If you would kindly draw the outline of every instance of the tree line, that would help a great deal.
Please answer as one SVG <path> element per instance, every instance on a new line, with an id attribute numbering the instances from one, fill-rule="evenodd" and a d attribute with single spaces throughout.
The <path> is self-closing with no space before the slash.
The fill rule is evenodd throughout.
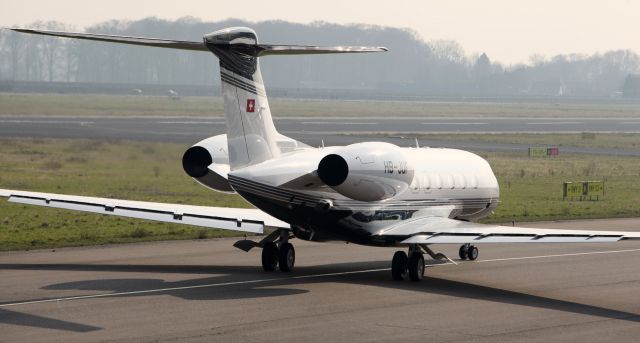
<path id="1" fill-rule="evenodd" d="M 371 45 L 388 47 L 390 52 L 364 55 L 280 56 L 263 58 L 260 62 L 266 86 L 288 89 L 341 89 L 368 90 L 427 95 L 478 96 L 615 96 L 623 94 L 629 86 L 629 79 L 640 72 L 640 56 L 631 50 L 618 50 L 590 55 L 573 54 L 548 57 L 534 54 L 526 64 L 505 66 L 493 61 L 485 54 L 469 56 L 456 41 L 426 41 L 413 31 L 406 29 L 366 25 L 340 25 L 323 22 L 300 24 L 281 21 L 250 23 L 234 19 L 217 22 L 204 22 L 190 16 L 173 21 L 150 18 L 134 21 L 111 20 L 85 28 L 86 32 L 200 41 L 205 33 L 229 26 L 249 26 L 255 29 L 261 42 L 279 44 L 324 45 Z M 22 34 L 2 29 L 0 36 L 0 80 L 15 81 L 76 82 L 185 85 L 219 85 L 217 60 L 208 53 L 182 51 L 83 41 Z M 51 30 L 78 31 L 75 27 L 53 21 L 37 21 L 27 27 Z"/>

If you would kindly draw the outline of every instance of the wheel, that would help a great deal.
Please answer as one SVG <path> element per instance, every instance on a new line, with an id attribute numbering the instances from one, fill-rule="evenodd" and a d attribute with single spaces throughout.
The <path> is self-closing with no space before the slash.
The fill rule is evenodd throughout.
<path id="1" fill-rule="evenodd" d="M 418 252 L 413 252 L 409 258 L 408 262 L 408 266 L 409 276 L 411 281 L 421 281 L 424 276 L 425 266 L 423 254 Z"/>
<path id="2" fill-rule="evenodd" d="M 460 259 L 464 260 L 467 259 L 468 255 L 468 250 L 466 245 L 461 245 L 459 251 L 459 255 Z"/>
<path id="3" fill-rule="evenodd" d="M 408 270 L 408 259 L 407 254 L 403 251 L 396 251 L 393 256 L 392 263 L 392 278 L 395 280 L 403 280 L 406 278 Z"/>
<path id="4" fill-rule="evenodd" d="M 478 255 L 478 248 L 474 246 L 470 246 L 468 249 L 468 254 L 467 252 L 468 258 L 468 259 L 472 261 L 477 259 Z"/>
<path id="5" fill-rule="evenodd" d="M 278 264 L 278 249 L 277 245 L 273 242 L 267 242 L 264 246 L 262 252 L 262 266 L 265 271 L 273 271 L 277 268 Z"/>
<path id="6" fill-rule="evenodd" d="M 295 251 L 293 245 L 289 243 L 285 243 L 280 246 L 278 260 L 281 272 L 289 272 L 293 269 L 295 262 Z"/>

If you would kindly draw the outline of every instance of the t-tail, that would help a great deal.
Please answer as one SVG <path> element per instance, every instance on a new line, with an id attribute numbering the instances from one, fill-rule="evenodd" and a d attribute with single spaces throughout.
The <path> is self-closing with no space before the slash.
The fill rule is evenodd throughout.
<path id="1" fill-rule="evenodd" d="M 281 152 L 276 139 L 281 136 L 274 126 L 259 65 L 259 57 L 273 55 L 382 52 L 387 51 L 385 47 L 363 47 L 341 46 L 332 47 L 259 44 L 255 31 L 245 27 L 236 27 L 221 30 L 205 35 L 202 42 L 198 42 L 122 36 L 23 29 L 11 29 L 19 32 L 80 39 L 196 51 L 210 51 L 219 58 L 225 117 L 227 128 L 227 139 L 230 169 L 233 170 L 260 163 L 279 156 Z"/>
<path id="2" fill-rule="evenodd" d="M 278 134 L 273 122 L 265 88 L 262 78 L 258 58 L 259 49 L 255 32 L 247 28 L 228 28 L 204 36 L 205 44 L 219 59 L 225 117 L 227 128 L 227 139 L 229 159 L 229 163 L 232 170 L 259 163 L 280 156 L 280 151 L 276 141 Z"/>

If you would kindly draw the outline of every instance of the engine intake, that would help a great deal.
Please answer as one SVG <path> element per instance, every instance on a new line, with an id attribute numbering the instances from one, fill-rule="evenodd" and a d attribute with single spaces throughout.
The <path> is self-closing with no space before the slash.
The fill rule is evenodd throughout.
<path id="1" fill-rule="evenodd" d="M 218 135 L 206 139 L 197 143 L 185 151 L 182 160 L 183 168 L 187 174 L 203 185 L 217 191 L 234 193 L 233 188 L 228 184 L 227 175 L 229 171 L 229 163 L 227 151 L 227 142 L 226 135 Z"/>
<path id="2" fill-rule="evenodd" d="M 183 167 L 186 173 L 190 176 L 194 178 L 198 178 L 204 176 L 208 173 L 208 166 L 212 164 L 213 162 L 211 155 L 206 148 L 199 146 L 191 146 L 184 154 L 182 160 Z"/>
<path id="3" fill-rule="evenodd" d="M 376 142 L 353 144 L 339 149 L 321 159 L 318 165 L 317 173 L 322 182 L 344 196 L 355 200 L 371 202 L 389 199 L 407 190 L 413 179 L 414 172 L 413 165 L 408 156 L 400 147 L 389 143 Z"/>
<path id="4" fill-rule="evenodd" d="M 337 186 L 341 184 L 347 179 L 349 171 L 348 165 L 345 159 L 339 155 L 335 154 L 331 154 L 324 157 L 320 162 L 318 168 L 318 175 L 321 180 L 327 185 L 332 187 Z"/>

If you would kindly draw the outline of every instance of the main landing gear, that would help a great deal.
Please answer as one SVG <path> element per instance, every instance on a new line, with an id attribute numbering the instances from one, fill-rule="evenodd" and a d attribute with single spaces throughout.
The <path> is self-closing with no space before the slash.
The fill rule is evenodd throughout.
<path id="1" fill-rule="evenodd" d="M 408 254 L 403 251 L 397 251 L 394 255 L 392 261 L 392 276 L 394 280 L 403 280 L 408 276 L 411 281 L 421 281 L 424 276 L 425 266 L 424 257 L 420 247 L 414 244 L 415 245 L 410 245 Z"/>
<path id="2" fill-rule="evenodd" d="M 477 259 L 478 255 L 478 248 L 468 243 L 463 245 L 459 248 L 459 255 L 460 259 L 464 260 L 467 259 L 473 261 Z"/>
<path id="3" fill-rule="evenodd" d="M 435 253 L 427 245 L 409 244 L 408 254 L 403 251 L 396 251 L 392 260 L 392 278 L 395 280 L 403 280 L 408 277 L 411 281 L 420 281 L 424 278 L 425 264 L 423 251 L 434 259 L 447 263 L 457 264 L 457 263 L 441 253 Z M 460 257 L 463 259 L 475 260 L 478 256 L 478 248 L 469 244 L 464 244 L 459 251 Z"/>
<path id="4" fill-rule="evenodd" d="M 280 271 L 285 272 L 291 272 L 295 263 L 295 250 L 292 244 L 288 242 L 289 236 L 289 232 L 281 229 L 278 242 L 268 241 L 263 244 L 262 257 L 262 266 L 265 271 L 274 271 L 279 266 Z"/>

